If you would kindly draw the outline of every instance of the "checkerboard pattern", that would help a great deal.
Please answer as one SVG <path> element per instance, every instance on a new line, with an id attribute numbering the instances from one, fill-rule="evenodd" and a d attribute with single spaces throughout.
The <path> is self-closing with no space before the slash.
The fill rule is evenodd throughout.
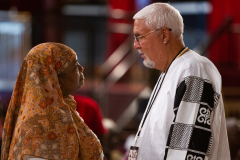
<path id="1" fill-rule="evenodd" d="M 174 107 L 174 111 L 175 117 L 170 129 L 168 140 L 166 145 L 165 154 L 164 160 L 200 160 L 208 160 L 208 159 L 213 141 L 211 130 L 211 120 L 210 120 L 214 110 L 218 103 L 220 95 L 216 92 L 214 87 L 210 81 L 194 76 L 190 76 L 185 78 L 179 85 L 177 89 L 175 98 Z"/>

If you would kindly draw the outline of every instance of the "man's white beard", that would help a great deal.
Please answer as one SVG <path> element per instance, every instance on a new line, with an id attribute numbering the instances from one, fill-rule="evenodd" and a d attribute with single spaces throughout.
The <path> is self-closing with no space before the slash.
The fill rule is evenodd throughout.
<path id="1" fill-rule="evenodd" d="M 138 49 L 139 53 L 143 53 L 146 59 L 143 61 L 144 66 L 148 67 L 149 68 L 155 68 L 155 63 L 149 59 L 147 55 L 145 53 L 141 52 L 140 48 L 139 51 Z"/>
<path id="2" fill-rule="evenodd" d="M 144 54 L 144 55 L 146 58 L 147 59 L 143 61 L 143 63 L 146 67 L 151 68 L 155 68 L 155 63 L 152 61 Z"/>

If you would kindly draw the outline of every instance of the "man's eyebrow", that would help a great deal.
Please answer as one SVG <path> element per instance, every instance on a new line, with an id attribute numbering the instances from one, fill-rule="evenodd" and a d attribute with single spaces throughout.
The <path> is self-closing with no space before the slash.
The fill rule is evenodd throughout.
<path id="1" fill-rule="evenodd" d="M 134 33 L 135 36 L 139 36 L 141 34 L 138 33 Z"/>

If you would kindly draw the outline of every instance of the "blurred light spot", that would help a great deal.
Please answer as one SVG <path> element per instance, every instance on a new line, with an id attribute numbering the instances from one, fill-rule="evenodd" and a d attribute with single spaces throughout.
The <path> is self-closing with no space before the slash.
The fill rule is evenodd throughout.
<path id="1" fill-rule="evenodd" d="M 170 5 L 176 8 L 181 14 L 181 15 L 194 14 L 207 14 L 211 13 L 212 9 L 212 7 L 211 3 L 207 2 L 173 2 L 175 3 L 170 3 Z"/>

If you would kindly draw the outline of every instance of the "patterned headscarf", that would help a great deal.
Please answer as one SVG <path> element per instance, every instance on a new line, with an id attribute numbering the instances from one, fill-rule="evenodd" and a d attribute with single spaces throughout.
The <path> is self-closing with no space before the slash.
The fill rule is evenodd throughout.
<path id="1" fill-rule="evenodd" d="M 100 155 L 102 151 L 102 148 L 94 133 L 90 130 L 76 112 L 76 103 L 71 95 L 63 97 L 58 80 L 58 74 L 62 73 L 77 57 L 75 52 L 70 48 L 62 44 L 54 43 L 44 43 L 32 48 L 25 58 L 19 72 L 6 117 L 4 126 L 1 158 L 2 160 L 13 159 L 18 160 L 22 159 L 24 155 L 30 155 L 50 159 L 78 160 L 76 159 L 89 160 L 99 160 L 101 159 Z"/>

